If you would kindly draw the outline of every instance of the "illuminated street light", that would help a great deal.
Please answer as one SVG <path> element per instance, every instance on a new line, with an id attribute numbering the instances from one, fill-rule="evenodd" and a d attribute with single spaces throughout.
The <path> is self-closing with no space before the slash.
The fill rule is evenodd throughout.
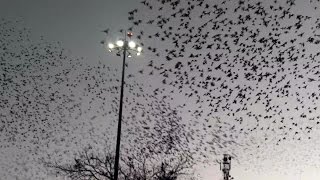
<path id="1" fill-rule="evenodd" d="M 122 47 L 124 44 L 125 43 L 121 40 L 119 40 L 116 42 L 117 46 Z"/>
<path id="2" fill-rule="evenodd" d="M 121 53 L 123 54 L 122 75 L 121 87 L 120 98 L 118 120 L 117 138 L 116 147 L 116 152 L 114 168 L 114 180 L 118 180 L 119 163 L 120 155 L 120 146 L 122 118 L 123 100 L 124 81 L 125 71 L 125 65 L 126 57 L 132 57 L 133 52 L 134 54 L 135 52 L 138 57 L 141 53 L 142 49 L 140 46 L 136 48 L 136 43 L 133 41 L 127 42 L 127 37 L 131 38 L 134 35 L 130 32 L 126 33 L 123 40 L 121 39 L 117 41 L 116 40 L 115 46 L 112 42 L 108 44 L 108 48 L 109 52 L 111 52 L 116 51 L 116 55 L 121 55 Z"/>
<path id="3" fill-rule="evenodd" d="M 136 42 L 130 41 L 128 44 L 130 48 L 135 48 L 136 44 L 134 43 Z"/>
<path id="4" fill-rule="evenodd" d="M 108 45 L 109 49 L 113 49 L 115 47 L 114 44 L 110 43 Z"/>

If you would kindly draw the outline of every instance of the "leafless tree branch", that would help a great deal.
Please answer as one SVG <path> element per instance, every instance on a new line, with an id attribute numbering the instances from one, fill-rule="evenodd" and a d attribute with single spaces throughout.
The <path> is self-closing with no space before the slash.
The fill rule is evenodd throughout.
<path id="1" fill-rule="evenodd" d="M 147 155 L 140 152 L 141 153 L 131 154 L 126 156 L 122 155 L 120 164 L 119 175 L 119 180 L 175 180 L 181 175 L 185 175 L 192 166 L 189 156 L 183 156 L 171 157 L 166 159 L 161 162 L 154 156 Z M 98 155 L 93 153 L 89 153 L 88 149 L 86 149 L 81 152 L 75 157 L 73 162 L 69 164 L 61 165 L 56 162 L 54 163 L 47 163 L 47 167 L 53 168 L 58 172 L 72 179 L 83 180 L 95 179 L 98 180 L 113 180 L 113 168 L 114 158 L 112 154 L 108 153 L 102 158 Z"/>

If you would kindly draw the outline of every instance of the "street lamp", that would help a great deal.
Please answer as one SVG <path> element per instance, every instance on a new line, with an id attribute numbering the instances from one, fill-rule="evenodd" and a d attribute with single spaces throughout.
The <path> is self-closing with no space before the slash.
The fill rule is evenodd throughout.
<path id="1" fill-rule="evenodd" d="M 114 168 L 114 180 L 118 180 L 119 159 L 120 157 L 120 148 L 121 128 L 122 117 L 123 99 L 124 80 L 125 70 L 125 65 L 126 57 L 131 57 L 134 53 L 138 56 L 140 55 L 142 51 L 142 47 L 135 45 L 137 44 L 133 41 L 127 41 L 127 37 L 131 38 L 133 34 L 130 32 L 124 34 L 124 39 L 120 39 L 118 40 L 114 43 L 109 43 L 107 46 L 105 43 L 105 45 L 109 52 L 113 52 L 115 51 L 118 56 L 120 56 L 122 51 L 123 55 L 122 74 L 121 89 L 120 96 L 118 124 L 117 134 L 116 151 L 115 161 Z"/>
<path id="2" fill-rule="evenodd" d="M 229 180 L 230 175 L 229 175 L 231 167 L 231 156 L 227 154 L 224 154 L 222 165 L 222 168 L 221 166 L 221 162 L 220 164 L 220 168 L 222 171 L 224 175 L 224 180 Z"/>

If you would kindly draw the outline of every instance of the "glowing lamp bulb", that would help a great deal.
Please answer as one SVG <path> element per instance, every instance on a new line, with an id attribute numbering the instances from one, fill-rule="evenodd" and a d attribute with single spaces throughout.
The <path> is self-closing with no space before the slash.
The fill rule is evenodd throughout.
<path id="1" fill-rule="evenodd" d="M 138 47 L 137 50 L 139 52 L 143 51 L 142 50 L 142 47 Z"/>
<path id="2" fill-rule="evenodd" d="M 138 51 L 137 56 L 141 55 L 140 51 L 139 53 Z"/>
<path id="3" fill-rule="evenodd" d="M 112 49 L 114 48 L 114 44 L 110 43 L 109 42 L 108 46 L 111 50 Z"/>
<path id="4" fill-rule="evenodd" d="M 116 42 L 117 46 L 122 47 L 124 44 L 125 43 L 121 40 L 119 40 Z"/>
<path id="5" fill-rule="evenodd" d="M 131 48 L 135 48 L 136 45 L 135 42 L 131 41 L 128 43 L 128 46 Z"/>

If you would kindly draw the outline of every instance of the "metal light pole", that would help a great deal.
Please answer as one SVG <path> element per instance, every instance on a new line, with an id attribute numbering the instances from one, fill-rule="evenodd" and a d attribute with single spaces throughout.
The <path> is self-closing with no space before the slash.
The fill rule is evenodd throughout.
<path id="1" fill-rule="evenodd" d="M 123 53 L 122 74 L 121 86 L 120 97 L 119 107 L 118 124 L 117 134 L 116 151 L 115 161 L 114 168 L 114 180 L 118 180 L 119 161 L 120 157 L 121 128 L 122 120 L 123 99 L 124 82 L 125 70 L 125 65 L 126 57 L 130 57 L 132 56 L 132 52 L 135 52 L 138 57 L 140 55 L 142 51 L 142 47 L 137 46 L 135 42 L 133 41 L 127 41 L 127 37 L 131 38 L 133 34 L 131 32 L 125 33 L 124 39 L 117 40 L 115 44 L 111 43 L 110 42 L 106 48 L 111 52 L 116 51 L 117 56 L 121 56 L 121 52 Z"/>
<path id="2" fill-rule="evenodd" d="M 224 154 L 222 165 L 222 168 L 221 166 L 221 162 L 220 164 L 220 168 L 222 171 L 224 175 L 224 180 L 229 180 L 230 175 L 231 163 L 231 156 L 227 154 Z"/>

